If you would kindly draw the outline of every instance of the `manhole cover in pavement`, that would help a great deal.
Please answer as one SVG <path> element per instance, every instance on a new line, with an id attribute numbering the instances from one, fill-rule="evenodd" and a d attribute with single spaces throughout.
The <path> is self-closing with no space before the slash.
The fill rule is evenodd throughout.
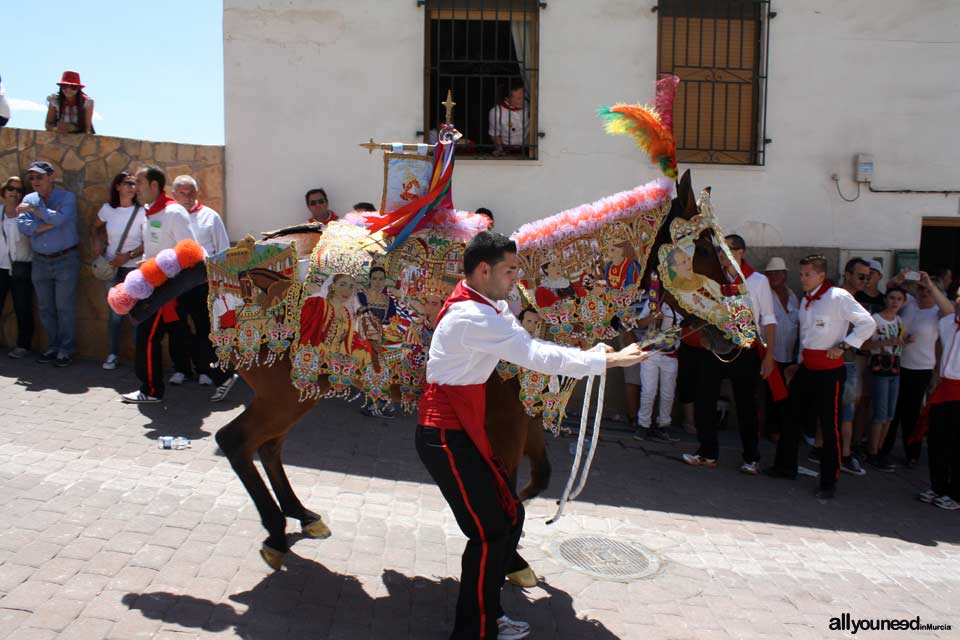
<path id="1" fill-rule="evenodd" d="M 647 577 L 656 573 L 660 567 L 660 562 L 653 552 L 634 542 L 597 535 L 584 535 L 564 538 L 551 544 L 551 552 L 555 559 L 572 569 L 601 579 L 619 581 L 629 581 Z"/>

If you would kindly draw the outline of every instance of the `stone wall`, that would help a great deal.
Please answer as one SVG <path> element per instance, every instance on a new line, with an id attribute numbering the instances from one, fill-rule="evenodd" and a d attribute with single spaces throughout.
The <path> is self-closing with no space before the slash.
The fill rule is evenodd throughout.
<path id="1" fill-rule="evenodd" d="M 224 209 L 224 147 L 146 141 L 91 135 L 69 134 L 2 127 L 0 131 L 0 182 L 11 176 L 26 177 L 27 168 L 35 160 L 49 161 L 54 167 L 58 186 L 77 194 L 82 267 L 78 296 L 77 356 L 103 358 L 107 350 L 107 308 L 103 283 L 94 278 L 88 266 L 93 259 L 90 240 L 90 228 L 102 204 L 109 200 L 109 185 L 115 175 L 124 170 L 132 172 L 144 164 L 155 164 L 165 171 L 171 184 L 175 176 L 185 174 L 193 175 L 199 182 L 201 201 L 221 213 L 226 221 Z M 9 348 L 14 344 L 16 332 L 12 303 L 8 302 L 0 308 L 0 344 Z M 46 337 L 37 317 L 37 333 L 33 346 L 38 350 L 46 346 Z M 125 330 L 123 337 L 123 355 L 132 358 L 132 346 L 129 332 Z"/>

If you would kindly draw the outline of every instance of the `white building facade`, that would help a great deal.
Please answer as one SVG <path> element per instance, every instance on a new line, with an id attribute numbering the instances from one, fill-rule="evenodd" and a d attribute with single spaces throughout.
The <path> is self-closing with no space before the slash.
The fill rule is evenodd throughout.
<path id="1" fill-rule="evenodd" d="M 749 159 L 744 164 L 679 163 L 692 170 L 695 188 L 712 185 L 714 206 L 726 230 L 742 232 L 751 245 L 868 250 L 919 249 L 924 222 L 948 228 L 960 223 L 958 193 L 875 193 L 867 188 L 923 191 L 960 190 L 960 93 L 954 80 L 960 53 L 960 3 L 943 0 L 846 0 L 763 1 L 754 51 L 758 57 L 754 90 Z M 417 142 L 434 114 L 425 117 L 425 92 L 430 84 L 430 14 L 466 20 L 478 17 L 467 1 L 362 0 L 315 2 L 305 0 L 224 0 L 226 179 L 231 237 L 306 220 L 303 192 L 316 185 L 327 189 L 333 210 L 341 214 L 359 200 L 379 204 L 384 172 L 382 160 L 356 145 L 367 140 Z M 530 41 L 514 48 L 535 57 L 534 71 L 523 77 L 534 114 L 536 159 L 504 158 L 471 159 L 459 153 L 452 192 L 458 209 L 490 208 L 496 213 L 496 228 L 507 234 L 523 223 L 645 182 L 659 175 L 657 169 L 627 138 L 604 135 L 596 108 L 617 102 L 652 102 L 655 82 L 664 62 L 663 23 L 668 5 L 682 15 L 694 2 L 661 3 L 620 0 L 564 0 L 533 4 L 538 25 Z M 854 183 L 854 159 L 860 153 L 871 154 L 874 168 L 871 185 Z M 687 20 L 684 34 L 673 32 L 676 41 L 709 23 L 713 15 Z M 454 123 L 465 113 L 464 97 L 455 95 Z M 717 33 L 713 36 L 723 46 L 733 29 Z M 471 106 L 485 113 L 492 103 Z"/>

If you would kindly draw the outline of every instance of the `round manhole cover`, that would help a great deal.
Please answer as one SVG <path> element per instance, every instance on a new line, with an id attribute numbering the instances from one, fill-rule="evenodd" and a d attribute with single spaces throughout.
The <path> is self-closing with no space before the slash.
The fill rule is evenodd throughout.
<path id="1" fill-rule="evenodd" d="M 619 581 L 630 581 L 651 576 L 659 570 L 660 562 L 653 552 L 634 542 L 597 535 L 585 535 L 564 538 L 554 542 L 550 549 L 555 559 L 572 569 L 601 579 Z"/>

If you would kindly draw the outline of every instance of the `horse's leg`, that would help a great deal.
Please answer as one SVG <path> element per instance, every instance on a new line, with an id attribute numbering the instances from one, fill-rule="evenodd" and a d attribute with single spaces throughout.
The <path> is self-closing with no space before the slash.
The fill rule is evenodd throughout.
<path id="1" fill-rule="evenodd" d="M 305 508 L 294 492 L 285 473 L 282 462 L 281 453 L 285 437 L 281 436 L 263 444 L 259 449 L 260 459 L 285 517 L 292 518 L 299 520 L 303 534 L 312 538 L 328 538 L 331 534 L 330 530 L 322 520 L 321 516 Z"/>
<path id="2" fill-rule="evenodd" d="M 251 497 L 258 511 L 262 524 L 268 533 L 260 552 L 264 560 L 275 570 L 280 568 L 283 556 L 289 549 L 285 533 L 285 518 L 253 463 L 253 453 L 259 444 L 259 432 L 263 427 L 257 411 L 258 401 L 256 397 L 250 407 L 217 432 L 215 437 L 218 444 Z"/>
<path id="3" fill-rule="evenodd" d="M 525 501 L 531 499 L 547 489 L 550 483 L 551 467 L 546 449 L 542 419 L 538 418 L 528 418 L 526 428 L 526 438 L 523 452 L 530 462 L 530 478 L 527 484 L 519 493 L 520 500 Z"/>

